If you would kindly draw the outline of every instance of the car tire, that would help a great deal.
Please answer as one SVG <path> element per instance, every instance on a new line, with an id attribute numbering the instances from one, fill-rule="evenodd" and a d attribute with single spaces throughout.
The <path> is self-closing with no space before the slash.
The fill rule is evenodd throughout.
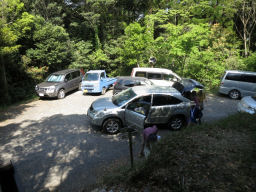
<path id="1" fill-rule="evenodd" d="M 239 99 L 240 97 L 240 92 L 237 90 L 231 90 L 229 93 L 229 97 L 232 99 Z"/>
<path id="2" fill-rule="evenodd" d="M 105 120 L 103 124 L 103 129 L 106 133 L 111 134 L 115 134 L 119 132 L 121 127 L 121 123 L 119 119 L 115 118 L 110 118 L 106 120 Z"/>
<path id="3" fill-rule="evenodd" d="M 183 117 L 179 116 L 175 116 L 171 118 L 167 125 L 170 130 L 179 130 L 185 125 L 185 121 Z"/>
<path id="4" fill-rule="evenodd" d="M 57 99 L 61 99 L 65 98 L 65 90 L 64 89 L 60 89 L 57 96 L 59 98 Z"/>
<path id="5" fill-rule="evenodd" d="M 101 93 L 103 96 L 105 94 L 107 89 L 104 87 L 103 86 Z"/>

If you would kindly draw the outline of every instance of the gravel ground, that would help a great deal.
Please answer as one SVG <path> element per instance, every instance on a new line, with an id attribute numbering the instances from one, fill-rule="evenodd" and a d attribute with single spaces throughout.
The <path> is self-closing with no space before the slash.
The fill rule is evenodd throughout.
<path id="1" fill-rule="evenodd" d="M 103 170 L 110 164 L 114 164 L 117 159 L 129 160 L 129 154 L 128 141 L 122 134 L 114 135 L 107 135 L 92 129 L 85 114 L 90 105 L 96 98 L 112 96 L 112 90 L 109 90 L 104 96 L 94 95 L 82 95 L 81 91 L 74 92 L 62 100 L 48 99 L 40 100 L 10 108 L 7 112 L 0 113 L 0 161 L 6 162 L 10 160 L 14 163 L 16 173 L 15 177 L 20 191 L 42 191 L 46 190 L 53 191 L 80 191 L 94 184 L 101 175 Z M 203 121 L 209 122 L 219 119 L 236 112 L 236 105 L 238 101 L 232 100 L 226 97 L 208 95 L 205 107 Z M 139 150 L 139 141 L 135 141 L 134 149 L 136 155 Z M 167 133 L 171 133 L 167 130 L 160 130 L 160 135 L 164 136 Z"/>

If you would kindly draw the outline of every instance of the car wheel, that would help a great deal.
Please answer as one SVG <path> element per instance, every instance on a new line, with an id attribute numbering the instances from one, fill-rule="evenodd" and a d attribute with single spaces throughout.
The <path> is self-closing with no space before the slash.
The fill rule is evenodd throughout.
<path id="1" fill-rule="evenodd" d="M 103 86 L 101 94 L 104 95 L 106 92 L 106 88 L 104 87 Z"/>
<path id="2" fill-rule="evenodd" d="M 237 90 L 231 90 L 229 93 L 229 97 L 232 99 L 238 99 L 240 96 L 240 92 Z"/>
<path id="3" fill-rule="evenodd" d="M 177 116 L 172 118 L 171 119 L 168 124 L 169 125 L 167 125 L 169 129 L 174 130 L 179 130 L 183 127 L 185 123 L 184 118 Z"/>
<path id="4" fill-rule="evenodd" d="M 121 123 L 119 119 L 115 118 L 111 118 L 107 119 L 103 124 L 103 127 L 104 131 L 110 134 L 114 134 L 118 133 L 121 127 Z"/>
<path id="5" fill-rule="evenodd" d="M 65 97 L 65 93 L 64 89 L 60 89 L 58 93 L 58 99 L 63 99 Z"/>

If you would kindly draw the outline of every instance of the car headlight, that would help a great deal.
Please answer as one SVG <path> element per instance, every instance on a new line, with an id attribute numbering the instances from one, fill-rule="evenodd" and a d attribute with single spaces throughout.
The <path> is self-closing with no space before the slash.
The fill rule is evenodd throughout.
<path id="1" fill-rule="evenodd" d="M 105 113 L 101 111 L 102 112 L 97 112 L 95 115 L 96 118 L 102 118 L 105 114 Z"/>
<path id="2" fill-rule="evenodd" d="M 35 88 L 36 91 L 40 90 L 39 89 L 38 85 L 36 85 Z"/>
<path id="3" fill-rule="evenodd" d="M 48 87 L 46 92 L 49 93 L 53 93 L 55 90 L 55 86 L 50 86 L 49 89 Z"/>

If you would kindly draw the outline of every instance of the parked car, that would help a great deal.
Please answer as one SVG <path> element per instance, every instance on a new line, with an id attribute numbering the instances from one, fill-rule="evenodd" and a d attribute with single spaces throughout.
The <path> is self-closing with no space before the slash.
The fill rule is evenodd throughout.
<path id="1" fill-rule="evenodd" d="M 192 79 L 188 79 L 184 78 L 180 80 L 175 82 L 174 83 L 172 86 L 173 87 L 179 91 L 183 96 L 189 99 L 191 99 L 190 96 L 191 96 L 190 93 L 194 90 L 203 90 L 204 93 L 204 86 L 200 83 L 199 82 Z"/>
<path id="2" fill-rule="evenodd" d="M 116 82 L 116 78 L 108 78 L 106 74 L 105 70 L 89 70 L 84 76 L 82 82 L 81 88 L 84 94 L 87 93 L 100 93 L 104 95 L 109 88 Z"/>
<path id="3" fill-rule="evenodd" d="M 251 114 L 255 114 L 256 112 L 256 96 L 245 96 L 247 97 L 243 97 L 240 102 L 239 102 L 237 107 L 239 112 L 245 112 Z"/>
<path id="4" fill-rule="evenodd" d="M 172 86 L 172 84 L 176 81 L 181 80 L 181 76 L 180 78 L 177 74 L 172 71 L 168 69 L 160 68 L 147 68 L 141 67 L 139 68 L 133 68 L 132 72 L 131 73 L 131 77 L 143 77 L 151 80 L 154 84 L 154 85 L 165 86 Z"/>
<path id="5" fill-rule="evenodd" d="M 241 98 L 245 96 L 252 96 L 256 94 L 256 72 L 243 71 L 227 70 L 229 71 L 225 71 L 224 75 L 223 75 L 219 89 L 219 93 L 227 95 L 232 99 L 237 99 Z"/>
<path id="6" fill-rule="evenodd" d="M 190 115 L 190 100 L 182 96 L 175 88 L 162 86 L 136 86 L 125 90 L 114 96 L 105 98 L 100 98 L 93 102 L 87 112 L 87 115 L 92 125 L 98 126 L 104 129 L 107 133 L 114 134 L 118 132 L 122 127 L 127 126 L 133 126 L 140 129 L 143 129 L 145 124 L 147 125 L 158 124 L 164 124 L 170 129 L 177 130 L 182 128 L 186 123 Z"/>
<path id="7" fill-rule="evenodd" d="M 147 78 L 139 77 L 122 76 L 121 77 L 117 77 L 117 80 L 114 85 L 113 91 L 113 95 L 117 94 L 122 91 L 131 87 L 138 86 L 150 86 L 154 84 L 149 80 Z"/>
<path id="8" fill-rule="evenodd" d="M 71 91 L 79 88 L 82 79 L 82 75 L 80 74 L 80 70 L 70 69 L 66 69 L 68 70 L 64 70 L 53 73 L 48 76 L 45 81 L 35 86 L 35 89 L 39 97 L 56 97 L 59 99 L 63 99 L 67 93 Z"/>

